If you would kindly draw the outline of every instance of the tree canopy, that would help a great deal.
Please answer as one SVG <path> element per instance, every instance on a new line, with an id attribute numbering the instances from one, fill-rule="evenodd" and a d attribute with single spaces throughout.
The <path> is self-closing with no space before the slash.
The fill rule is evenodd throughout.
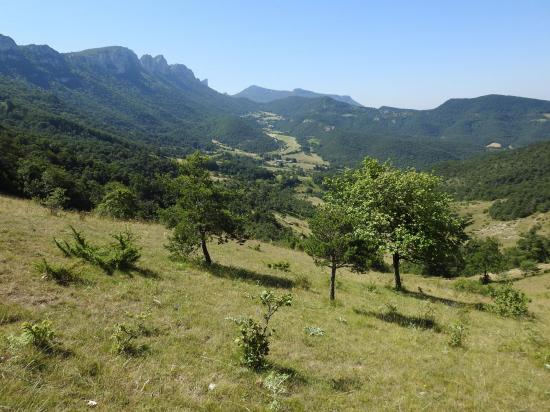
<path id="1" fill-rule="evenodd" d="M 379 249 L 392 255 L 396 289 L 402 288 L 399 270 L 400 260 L 421 262 L 438 260 L 456 252 L 466 238 L 464 231 L 465 223 L 451 207 L 451 197 L 441 189 L 441 181 L 438 177 L 428 173 L 418 172 L 412 169 L 402 170 L 393 167 L 388 163 L 381 163 L 374 159 L 366 158 L 360 168 L 346 171 L 340 175 L 328 180 L 327 202 L 339 205 L 354 222 L 356 235 L 367 242 L 377 244 Z"/>
<path id="2" fill-rule="evenodd" d="M 201 248 L 206 264 L 211 264 L 212 262 L 207 246 L 207 242 L 215 238 L 220 244 L 232 239 L 239 241 L 245 241 L 242 216 L 237 216 L 231 207 L 233 198 L 237 194 L 229 191 L 219 183 L 213 181 L 206 167 L 207 158 L 196 152 L 185 159 L 181 166 L 181 174 L 172 181 L 172 189 L 178 194 L 176 204 L 163 212 L 162 216 L 167 226 L 175 229 L 167 247 L 173 254 L 182 257 L 188 257 Z"/>

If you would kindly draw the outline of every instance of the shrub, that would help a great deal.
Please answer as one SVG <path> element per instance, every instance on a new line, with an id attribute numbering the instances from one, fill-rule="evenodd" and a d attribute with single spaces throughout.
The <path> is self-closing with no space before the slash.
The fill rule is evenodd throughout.
<path id="1" fill-rule="evenodd" d="M 55 333 L 53 330 L 51 321 L 47 320 L 38 323 L 34 322 L 24 322 L 22 326 L 23 333 L 18 336 L 10 336 L 9 340 L 13 343 L 20 345 L 31 345 L 42 352 L 49 353 L 53 352 L 55 349 L 57 344 L 55 340 Z"/>
<path id="2" fill-rule="evenodd" d="M 536 261 L 529 259 L 525 260 L 522 260 L 520 264 L 520 268 L 522 272 L 525 277 L 530 276 L 537 275 L 540 271 Z"/>
<path id="3" fill-rule="evenodd" d="M 310 336 L 323 336 L 325 333 L 325 331 L 319 327 L 307 326 L 304 329 L 305 333 Z"/>
<path id="4" fill-rule="evenodd" d="M 64 240 L 53 239 L 55 243 L 66 257 L 78 257 L 92 264 L 100 267 L 106 272 L 110 274 L 115 270 L 127 270 L 132 268 L 141 255 L 139 248 L 135 244 L 135 236 L 128 230 L 111 235 L 117 241 L 103 247 L 99 247 L 93 246 L 87 242 L 86 238 L 72 226 L 69 226 L 72 232 L 73 240 L 72 244 Z"/>
<path id="5" fill-rule="evenodd" d="M 268 262 L 267 267 L 272 269 L 281 271 L 285 272 L 289 272 L 290 270 L 290 263 L 287 261 L 281 261 L 279 262 L 269 263 Z"/>
<path id="6" fill-rule="evenodd" d="M 493 301 L 489 307 L 491 311 L 505 317 L 518 317 L 527 315 L 529 299 L 525 294 L 508 283 L 494 290 L 491 295 L 493 297 Z"/>
<path id="7" fill-rule="evenodd" d="M 479 280 L 469 279 L 465 278 L 461 278 L 456 280 L 453 284 L 453 288 L 458 291 L 463 292 L 475 293 L 480 294 L 486 296 L 490 296 L 493 290 L 494 290 L 493 286 L 484 284 Z"/>
<path id="8" fill-rule="evenodd" d="M 79 277 L 73 273 L 72 269 L 68 268 L 63 265 L 55 265 L 48 263 L 46 259 L 44 259 L 41 261 L 36 263 L 35 266 L 36 271 L 42 275 L 46 279 L 52 280 L 59 284 L 64 286 L 79 280 Z"/>
<path id="9" fill-rule="evenodd" d="M 468 329 L 466 324 L 463 320 L 459 320 L 449 326 L 449 332 L 450 334 L 448 343 L 452 347 L 463 347 L 466 338 L 468 333 Z"/>
<path id="10" fill-rule="evenodd" d="M 135 217 L 137 198 L 133 191 L 123 185 L 114 183 L 107 186 L 110 186 L 103 198 L 96 208 L 96 212 L 101 216 L 107 216 L 119 219 L 130 219 Z"/>
<path id="11" fill-rule="evenodd" d="M 311 283 L 309 279 L 306 275 L 302 274 L 297 274 L 295 277 L 294 281 L 294 285 L 299 288 L 306 290 L 309 290 L 311 287 Z"/>
<path id="12" fill-rule="evenodd" d="M 235 340 L 243 352 L 241 360 L 243 364 L 253 369 L 258 370 L 264 368 L 266 365 L 265 357 L 269 354 L 269 338 L 275 331 L 269 327 L 269 323 L 273 315 L 283 306 L 290 306 L 292 302 L 292 296 L 289 294 L 277 296 L 271 291 L 264 290 L 260 296 L 260 302 L 266 309 L 262 317 L 263 321 L 259 322 L 251 318 L 244 318 L 234 319 L 232 320 L 240 326 L 240 337 Z"/>
<path id="13" fill-rule="evenodd" d="M 105 260 L 107 266 L 114 269 L 125 270 L 132 268 L 136 262 L 140 259 L 141 255 L 139 248 L 135 244 L 135 236 L 127 230 L 126 231 L 113 234 L 112 236 L 117 242 L 112 243 L 110 249 L 111 252 Z"/>
<path id="14" fill-rule="evenodd" d="M 152 333 L 152 329 L 146 325 L 146 321 L 151 315 L 151 310 L 147 310 L 136 315 L 128 315 L 136 320 L 131 323 L 119 323 L 115 325 L 113 334 L 111 337 L 113 341 L 112 349 L 114 353 L 121 355 L 136 356 L 142 355 L 150 349 L 147 344 L 138 344 L 137 339 L 142 336 L 150 336 Z"/>
<path id="15" fill-rule="evenodd" d="M 272 399 L 271 403 L 269 405 L 270 410 L 278 411 L 281 407 L 280 402 L 280 397 L 288 392 L 284 384 L 290 377 L 290 375 L 282 373 L 278 373 L 272 370 L 266 377 L 263 382 L 263 386 L 269 391 Z"/>
<path id="16" fill-rule="evenodd" d="M 48 195 L 40 199 L 39 202 L 40 204 L 48 209 L 52 215 L 57 215 L 60 210 L 64 209 L 69 199 L 66 195 L 66 190 L 62 188 L 57 187 L 52 190 Z"/>

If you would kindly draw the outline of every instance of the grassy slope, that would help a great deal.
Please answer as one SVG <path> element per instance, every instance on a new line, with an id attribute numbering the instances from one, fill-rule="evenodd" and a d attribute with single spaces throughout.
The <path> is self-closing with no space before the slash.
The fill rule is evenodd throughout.
<path id="1" fill-rule="evenodd" d="M 461 214 L 466 215 L 470 215 L 472 219 L 472 224 L 468 228 L 469 234 L 476 237 L 495 237 L 499 239 L 504 247 L 511 247 L 517 242 L 520 233 L 526 232 L 532 227 L 537 224 L 541 226 L 541 235 L 550 236 L 550 212 L 540 213 L 536 213 L 528 217 L 507 221 L 501 221 L 493 219 L 487 212 L 493 201 L 470 201 L 468 202 L 459 202 L 458 206 Z"/>
<path id="2" fill-rule="evenodd" d="M 550 338 L 550 278 L 548 274 L 515 282 L 533 298 L 530 308 L 536 317 L 532 322 L 505 319 L 469 308 L 470 334 L 465 350 L 448 348 L 445 327 L 457 319 L 463 302 L 480 302 L 482 297 L 454 292 L 446 280 L 404 276 L 405 285 L 413 292 L 420 286 L 426 294 L 442 299 L 434 299 L 436 319 L 443 331 L 403 326 L 381 320 L 367 312 L 380 312 L 385 303 L 394 303 L 402 314 L 415 317 L 425 309 L 425 294 L 397 294 L 383 286 L 392 278 L 389 274 L 340 275 L 335 306 L 328 304 L 326 270 L 318 269 L 305 254 L 263 244 L 260 252 L 238 245 L 211 246 L 213 258 L 224 265 L 234 265 L 248 269 L 235 278 L 216 276 L 169 260 L 164 249 L 166 230 L 155 224 L 129 223 L 131 230 L 140 234 L 143 253 L 141 267 L 158 273 L 156 278 L 118 273 L 110 277 L 83 263 L 79 269 L 89 284 L 65 287 L 43 280 L 31 268 L 42 255 L 55 262 L 65 261 L 50 240 L 55 236 L 66 235 L 69 223 L 89 234 L 90 240 L 105 241 L 109 232 L 124 228 L 125 223 L 69 214 L 56 218 L 31 202 L 0 196 L 0 309 L 21 313 L 18 320 L 0 325 L 0 408 L 10 410 L 83 410 L 87 399 L 98 400 L 97 410 L 264 410 L 270 399 L 260 382 L 265 374 L 257 374 L 239 366 L 235 343 L 236 327 L 224 317 L 257 313 L 257 306 L 246 294 L 258 294 L 267 285 L 279 285 L 280 292 L 286 291 L 296 273 L 308 275 L 312 284 L 311 290 L 294 289 L 295 304 L 274 317 L 275 335 L 270 358 L 276 368 L 294 371 L 284 403 L 289 410 L 546 410 L 550 408 L 549 373 L 540 354 Z M 145 339 L 152 349 L 147 356 L 129 359 L 110 353 L 112 325 L 148 308 L 152 310 L 151 322 L 161 333 Z M 65 348 L 73 352 L 67 357 L 42 355 L 30 350 L 11 350 L 3 337 L 20 332 L 21 320 L 51 318 Z M 264 264 L 284 259 L 291 262 L 291 274 L 272 271 Z M 319 326 L 327 332 L 323 337 L 309 337 L 304 334 L 304 326 Z M 216 383 L 216 389 L 207 390 L 210 383 Z M 367 285 L 378 285 L 373 293 Z"/>

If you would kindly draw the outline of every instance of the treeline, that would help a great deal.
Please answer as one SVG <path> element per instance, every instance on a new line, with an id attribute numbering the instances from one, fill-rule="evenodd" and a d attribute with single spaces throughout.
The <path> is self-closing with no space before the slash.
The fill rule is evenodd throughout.
<path id="1" fill-rule="evenodd" d="M 508 220 L 525 217 L 537 212 L 544 212 L 550 210 L 550 142 L 542 142 L 523 148 L 496 153 L 492 153 L 459 162 L 448 162 L 440 164 L 435 167 L 435 172 L 444 177 L 446 186 L 459 200 L 497 200 L 489 209 L 490 214 L 494 219 Z"/>
<path id="2" fill-rule="evenodd" d="M 47 133 L 41 136 L 9 130 L 0 126 L 0 191 L 37 200 L 52 209 L 94 210 L 103 215 L 126 219 L 158 220 L 160 212 L 176 203 L 176 196 L 171 187 L 171 181 L 181 173 L 176 161 L 169 159 L 147 146 L 129 142 L 83 127 L 86 137 Z M 238 212 L 248 216 L 245 229 L 248 236 L 265 241 L 273 241 L 293 247 L 300 243 L 292 229 L 281 224 L 275 217 L 274 212 L 305 218 L 312 215 L 313 207 L 309 202 L 296 198 L 294 190 L 298 178 L 291 175 L 276 175 L 261 167 L 257 161 L 225 155 L 217 159 L 209 159 L 204 166 L 212 173 L 227 181 L 228 188 L 234 192 L 242 194 L 238 200 Z"/>

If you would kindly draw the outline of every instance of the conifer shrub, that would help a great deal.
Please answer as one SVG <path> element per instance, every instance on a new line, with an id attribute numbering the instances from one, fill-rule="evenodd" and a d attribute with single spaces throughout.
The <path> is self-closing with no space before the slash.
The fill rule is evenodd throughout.
<path id="1" fill-rule="evenodd" d="M 86 239 L 83 234 L 77 231 L 74 227 L 70 226 L 72 232 L 73 242 L 70 243 L 64 240 L 54 239 L 54 242 L 66 257 L 77 257 L 101 268 L 106 272 L 110 274 L 117 270 L 125 271 L 131 269 L 140 258 L 141 254 L 140 250 L 135 243 L 136 237 L 128 229 L 111 235 L 116 241 L 101 247 L 91 245 Z"/>
<path id="2" fill-rule="evenodd" d="M 38 273 L 41 274 L 44 279 L 52 280 L 56 282 L 57 284 L 65 286 L 80 280 L 79 276 L 74 273 L 72 269 L 64 265 L 57 265 L 49 263 L 46 259 L 42 259 L 42 261 L 36 263 L 35 268 Z"/>

